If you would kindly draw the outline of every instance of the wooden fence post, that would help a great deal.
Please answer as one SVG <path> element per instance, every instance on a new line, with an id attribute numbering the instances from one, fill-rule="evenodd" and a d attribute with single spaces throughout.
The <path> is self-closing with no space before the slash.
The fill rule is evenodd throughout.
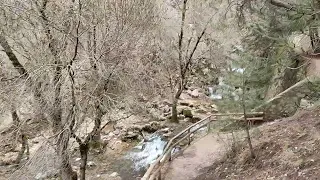
<path id="1" fill-rule="evenodd" d="M 191 143 L 191 133 L 190 135 L 191 130 L 189 128 L 188 133 L 189 134 L 188 141 L 188 145 L 192 144 Z"/>
<path id="2" fill-rule="evenodd" d="M 210 131 L 211 117 L 209 117 L 209 121 L 207 125 L 207 133 L 211 132 Z"/>

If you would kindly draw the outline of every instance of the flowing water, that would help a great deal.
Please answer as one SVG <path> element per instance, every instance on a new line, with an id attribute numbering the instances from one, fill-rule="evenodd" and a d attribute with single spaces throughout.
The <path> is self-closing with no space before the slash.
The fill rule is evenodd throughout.
<path id="1" fill-rule="evenodd" d="M 162 139 L 160 135 L 154 134 L 148 141 L 139 143 L 140 144 L 135 147 L 128 153 L 127 158 L 132 160 L 134 163 L 134 170 L 139 171 L 148 167 L 148 165 L 153 163 L 157 158 L 157 157 L 161 155 L 167 143 L 166 141 Z"/>
<path id="2" fill-rule="evenodd" d="M 119 173 L 123 180 L 129 180 L 140 179 L 143 175 L 148 167 L 162 154 L 167 142 L 160 134 L 154 134 L 149 137 L 147 141 L 143 141 L 134 147 L 120 160 L 114 165 L 114 169 Z M 196 135 L 203 135 L 207 133 L 207 125 L 197 131 Z M 172 154 L 178 153 L 182 148 L 178 146 L 172 150 Z M 192 132 L 203 124 L 199 124 L 192 128 L 191 129 Z"/>
<path id="3" fill-rule="evenodd" d="M 157 134 L 153 134 L 148 139 L 148 141 L 144 141 L 140 142 L 137 146 L 133 147 L 124 157 L 115 164 L 114 163 L 113 169 L 117 171 L 123 180 L 129 180 L 140 179 L 143 175 L 150 164 L 152 164 L 162 153 L 167 143 L 167 141 L 162 138 L 161 135 Z"/>

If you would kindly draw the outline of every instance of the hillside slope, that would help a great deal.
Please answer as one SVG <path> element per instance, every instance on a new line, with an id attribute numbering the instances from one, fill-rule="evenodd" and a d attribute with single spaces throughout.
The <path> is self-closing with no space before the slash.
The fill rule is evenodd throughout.
<path id="1" fill-rule="evenodd" d="M 320 109 L 318 108 L 315 110 L 304 110 L 297 113 L 292 117 L 279 120 L 259 127 L 259 133 L 253 137 L 253 145 L 257 158 L 254 160 L 250 160 L 248 148 L 245 142 L 238 151 L 229 154 L 219 162 L 216 162 L 208 168 L 202 170 L 203 174 L 197 177 L 196 180 L 231 179 L 300 179 L 320 179 Z"/>

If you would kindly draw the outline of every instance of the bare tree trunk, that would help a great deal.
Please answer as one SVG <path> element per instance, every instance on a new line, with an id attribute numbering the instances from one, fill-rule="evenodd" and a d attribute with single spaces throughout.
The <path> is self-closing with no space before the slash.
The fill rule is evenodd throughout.
<path id="1" fill-rule="evenodd" d="M 85 180 L 86 169 L 87 161 L 87 157 L 89 149 L 89 144 L 87 143 L 83 144 L 80 144 L 79 151 L 80 149 L 80 155 L 81 159 L 80 164 L 80 180 Z"/>
<path id="2" fill-rule="evenodd" d="M 313 48 L 314 53 L 320 53 L 320 40 L 318 30 L 318 26 L 310 25 L 309 28 L 309 34 L 311 42 L 312 50 Z M 313 7 L 315 11 L 318 11 L 320 8 L 320 2 L 318 0 L 314 0 L 313 3 Z M 320 19 L 320 15 L 318 13 L 314 13 L 312 16 L 312 19 L 315 21 Z"/>
<path id="3" fill-rule="evenodd" d="M 243 73 L 242 82 L 242 86 L 243 90 L 242 91 L 242 103 L 244 118 L 246 125 L 245 131 L 246 131 L 247 140 L 249 147 L 250 152 L 250 156 L 253 160 L 256 157 L 254 152 L 253 149 L 250 133 L 249 121 L 248 123 L 247 119 L 246 108 L 245 99 L 246 87 L 245 82 L 245 78 Z"/>
<path id="4" fill-rule="evenodd" d="M 73 171 L 69 159 L 68 143 L 70 138 L 70 133 L 65 130 L 64 132 L 63 130 L 59 136 L 59 139 L 57 145 L 58 157 L 59 155 L 60 161 L 60 175 L 62 180 L 77 180 L 77 173 Z"/>
<path id="5" fill-rule="evenodd" d="M 103 112 L 100 105 L 98 104 L 101 102 L 97 102 L 96 109 L 96 114 L 97 112 L 94 123 L 95 121 L 94 131 L 93 129 L 94 133 L 93 132 L 91 140 L 95 145 L 94 149 L 95 148 L 101 148 L 101 127 L 102 117 L 104 113 Z"/>
<path id="6" fill-rule="evenodd" d="M 27 149 L 27 153 L 26 153 L 28 157 L 29 152 L 28 143 L 27 136 L 23 134 L 21 134 L 21 142 L 22 146 L 20 151 L 15 161 L 15 164 L 19 164 L 22 159 L 24 153 Z"/>
<path id="7" fill-rule="evenodd" d="M 171 122 L 178 123 L 179 123 L 178 116 L 177 107 L 178 99 L 174 98 L 172 105 L 172 113 Z"/>
<path id="8" fill-rule="evenodd" d="M 14 163 L 17 164 L 19 164 L 22 159 L 23 156 L 26 150 L 26 154 L 28 158 L 29 154 L 29 149 L 27 137 L 23 132 L 23 128 L 16 133 L 19 134 L 21 142 L 21 149 L 18 154 L 17 158 L 16 158 Z M 20 125 L 21 122 L 18 115 L 16 110 L 13 110 L 11 113 L 13 121 L 14 126 L 18 129 Z"/>

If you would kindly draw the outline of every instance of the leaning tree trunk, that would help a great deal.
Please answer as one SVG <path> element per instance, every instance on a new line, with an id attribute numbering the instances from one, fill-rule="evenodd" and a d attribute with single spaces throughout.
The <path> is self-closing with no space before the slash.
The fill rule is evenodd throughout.
<path id="1" fill-rule="evenodd" d="M 298 68 L 301 64 L 300 62 L 301 62 L 298 56 L 290 56 L 292 57 L 284 58 L 280 58 L 280 62 L 281 61 L 279 66 L 274 67 L 273 77 L 270 82 L 270 84 L 266 93 L 265 100 L 267 101 L 273 98 L 280 93 L 297 83 L 299 80 L 298 76 L 299 72 L 303 70 L 304 69 Z M 274 105 L 278 107 L 270 106 L 271 108 L 264 109 L 266 115 L 265 119 L 274 119 L 293 115 L 296 111 L 298 107 L 297 105 L 300 102 L 301 98 L 296 97 L 298 98 L 292 97 L 294 98 L 287 98 L 283 100 L 287 102 L 282 102 L 281 105 Z"/>

